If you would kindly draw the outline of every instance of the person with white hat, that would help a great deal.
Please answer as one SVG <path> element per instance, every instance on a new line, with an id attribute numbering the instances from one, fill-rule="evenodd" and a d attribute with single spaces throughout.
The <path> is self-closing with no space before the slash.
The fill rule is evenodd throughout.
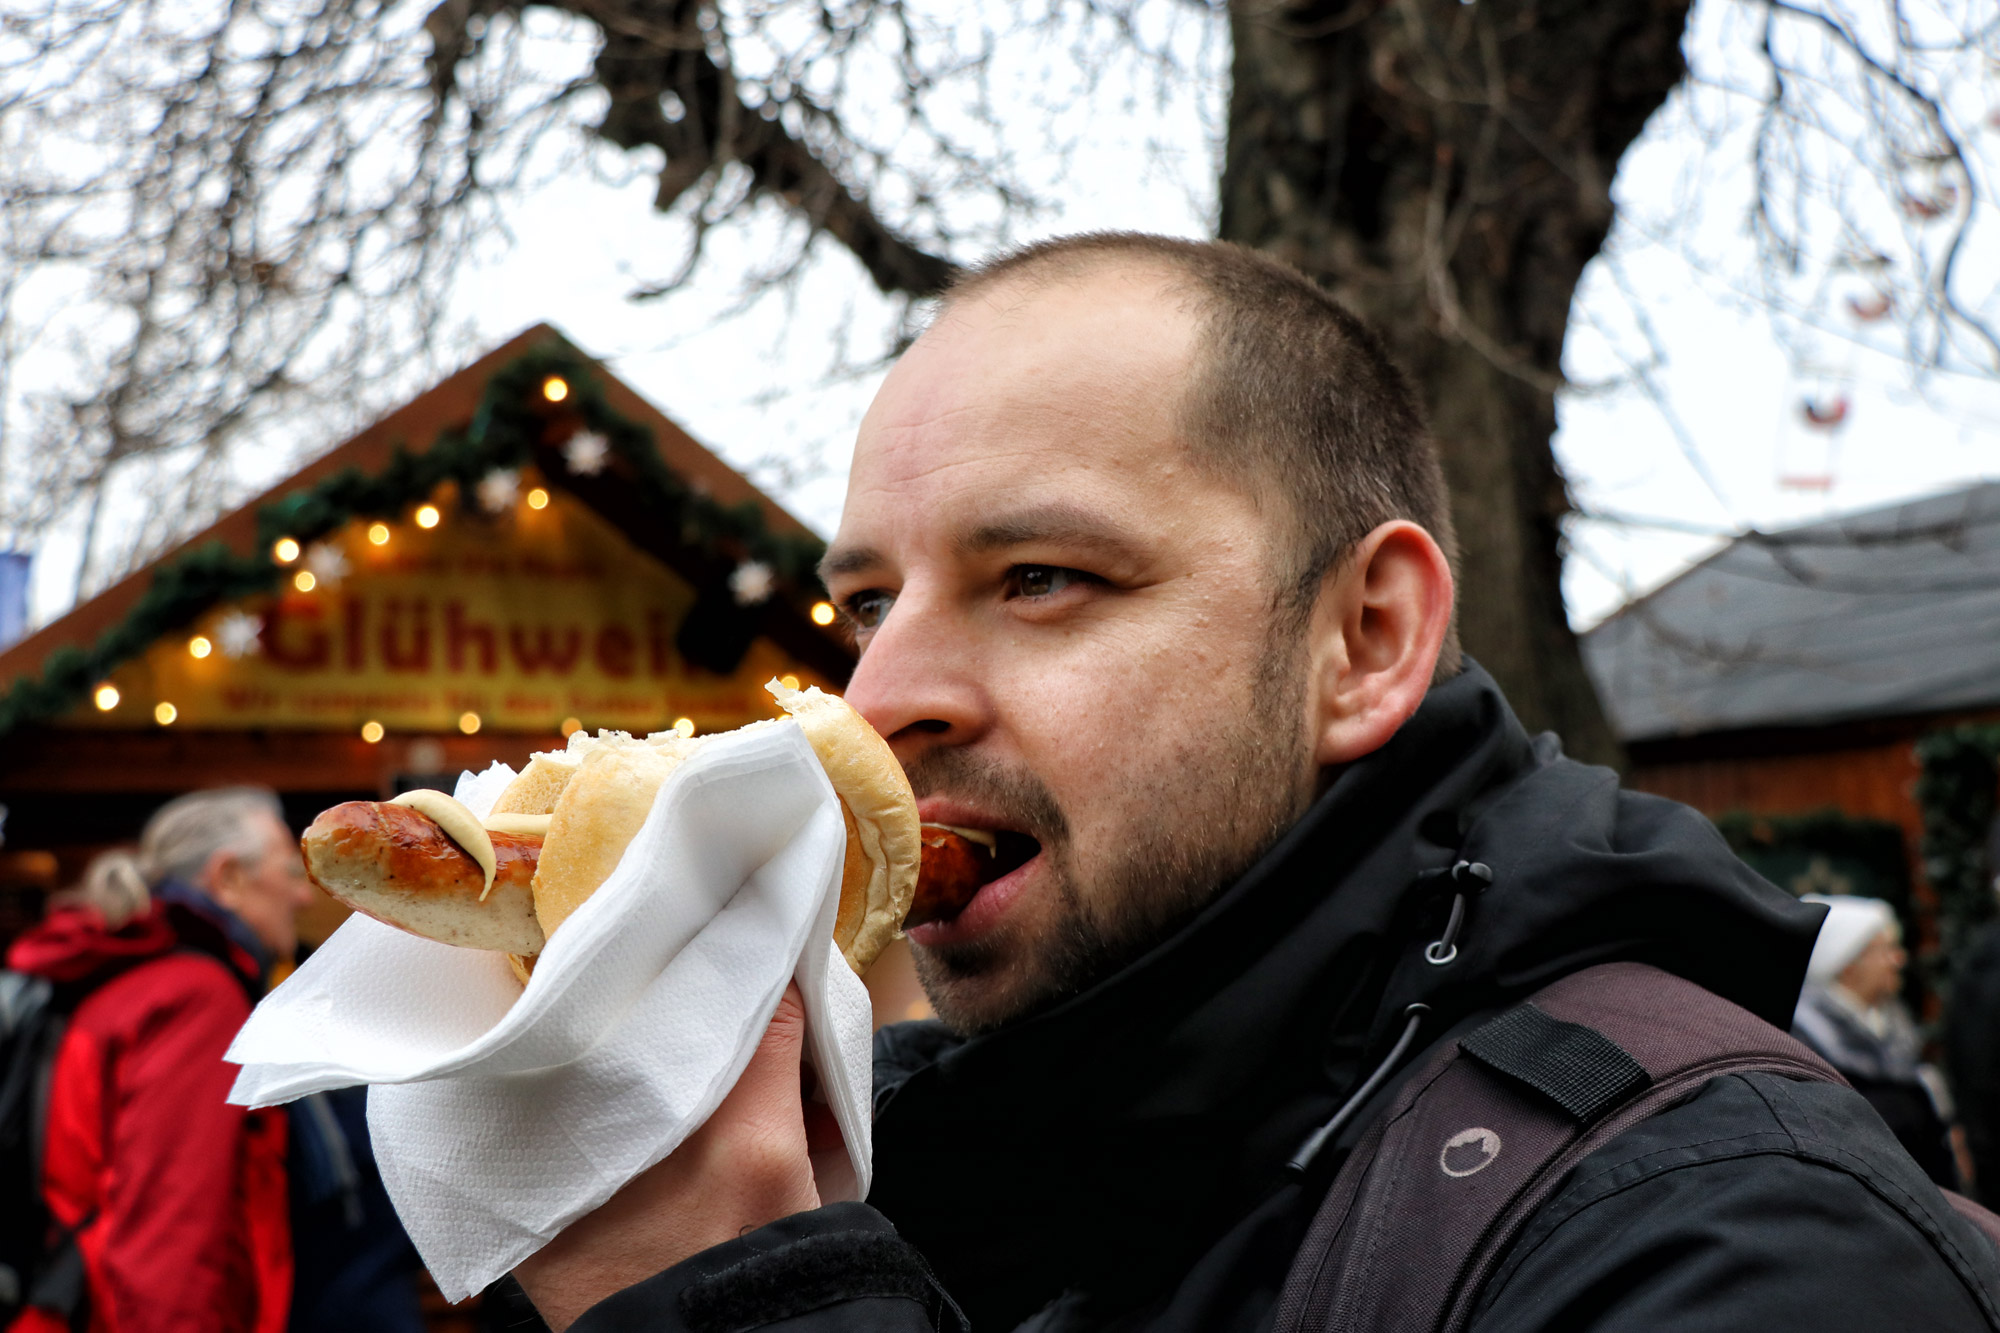
<path id="1" fill-rule="evenodd" d="M 1826 905 L 1828 913 L 1814 947 L 1794 1021 L 1793 1033 L 1825 1058 L 1869 1101 L 1916 1161 L 1942 1186 L 1956 1189 L 1961 1183 L 1950 1141 L 1942 1080 L 1919 1063 L 1919 1040 L 1909 1016 L 1897 999 L 1907 958 L 1898 921 L 1890 905 L 1878 899 L 1850 896 L 1805 895 L 1805 901 Z"/>

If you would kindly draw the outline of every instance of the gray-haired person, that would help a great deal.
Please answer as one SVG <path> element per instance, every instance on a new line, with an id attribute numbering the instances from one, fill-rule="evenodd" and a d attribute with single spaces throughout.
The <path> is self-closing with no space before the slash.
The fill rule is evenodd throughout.
<path id="1" fill-rule="evenodd" d="M 225 1101 L 234 1073 L 221 1057 L 262 990 L 270 968 L 296 948 L 295 915 L 311 892 L 276 798 L 266 790 L 235 788 L 190 794 L 168 803 L 147 823 L 136 853 L 109 852 L 91 866 L 78 901 L 59 907 L 9 948 L 8 967 L 49 981 L 70 1013 L 50 1069 L 40 1183 L 52 1239 L 16 1328 L 78 1327 L 245 1333 L 284 1328 L 289 1316 L 292 1275 L 286 1160 L 289 1121 L 283 1111 L 246 1111 Z"/>

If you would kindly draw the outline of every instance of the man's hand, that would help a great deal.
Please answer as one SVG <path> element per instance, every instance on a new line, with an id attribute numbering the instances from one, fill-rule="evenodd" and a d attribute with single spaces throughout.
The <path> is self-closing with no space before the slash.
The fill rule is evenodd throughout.
<path id="1" fill-rule="evenodd" d="M 631 1181 L 599 1209 L 576 1222 L 515 1270 L 514 1274 L 547 1323 L 560 1333 L 592 1305 L 697 1253 L 776 1220 L 821 1205 L 810 1165 L 800 1079 L 805 1020 L 799 991 L 792 985 L 786 992 L 763 1039 L 739 1081 L 708 1121 L 668 1157 Z"/>

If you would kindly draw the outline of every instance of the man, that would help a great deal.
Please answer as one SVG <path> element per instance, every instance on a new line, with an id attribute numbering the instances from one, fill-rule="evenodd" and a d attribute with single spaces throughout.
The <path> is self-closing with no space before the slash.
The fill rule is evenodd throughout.
<path id="1" fill-rule="evenodd" d="M 1818 918 L 1737 864 L 1701 818 L 1559 757 L 1553 738 L 1530 739 L 1452 639 L 1451 531 L 1438 464 L 1408 391 L 1367 332 L 1297 273 L 1246 251 L 1112 235 L 1040 246 L 972 275 L 888 377 L 861 427 L 844 515 L 823 571 L 863 653 L 847 694 L 906 765 L 925 818 L 994 830 L 1012 869 L 952 920 L 910 932 L 919 969 L 943 1023 L 886 1029 L 879 1046 L 873 1205 L 818 1206 L 799 1091 L 799 1014 L 787 1003 L 737 1088 L 690 1141 L 516 1271 L 552 1325 L 580 1330 L 867 1329 L 1027 1329 L 1265 1329 L 1330 1179 L 1387 1096 L 1376 1097 L 1302 1173 L 1286 1165 L 1376 1067 L 1406 1074 L 1422 1054 L 1388 1055 L 1412 1012 L 1428 1045 L 1588 965 L 1624 958 L 1666 967 L 1780 1025 L 1788 1020 Z M 1987 1328 L 1995 1259 L 1845 1088 L 1728 1078 L 1623 1134 L 1572 1173 L 1483 1292 L 1476 1330 Z M 1460 859 L 1491 867 L 1486 892 L 1453 894 L 1448 871 Z M 1827 1132 L 1841 1136 L 1844 1168 L 1806 1150 Z M 1445 1219 L 1400 1219 L 1409 1245 Z"/>
<path id="2" fill-rule="evenodd" d="M 286 1327 L 291 1287 L 284 1114 L 243 1110 L 225 1103 L 233 1072 L 220 1058 L 248 1014 L 272 964 L 296 948 L 295 915 L 309 893 L 298 852 L 271 793 L 245 788 L 196 793 L 168 803 L 147 823 L 136 859 L 118 852 L 91 874 L 95 905 L 61 910 L 13 943 L 7 965 L 83 991 L 57 1048 L 48 1092 L 41 1188 L 64 1253 L 81 1260 L 71 1282 L 45 1289 L 14 1330 L 184 1330 L 188 1333 L 276 1333 Z"/>

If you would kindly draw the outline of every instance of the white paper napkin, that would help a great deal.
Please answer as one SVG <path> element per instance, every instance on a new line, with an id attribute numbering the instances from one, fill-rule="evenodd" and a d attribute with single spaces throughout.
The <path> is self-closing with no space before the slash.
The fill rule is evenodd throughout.
<path id="1" fill-rule="evenodd" d="M 395 1207 L 446 1298 L 464 1299 L 495 1280 L 679 1145 L 735 1086 L 791 978 L 800 982 L 808 1024 L 807 1049 L 846 1142 L 846 1162 L 814 1161 L 823 1200 L 863 1198 L 870 1178 L 870 1012 L 866 990 L 831 943 L 846 835 L 836 796 L 795 722 L 714 737 L 672 774 L 615 872 L 552 938 L 524 991 L 500 954 L 439 945 L 356 914 L 255 1010 L 226 1056 L 241 1067 L 230 1100 L 263 1107 L 334 1087 L 369 1084 L 368 1116 L 376 1156 Z M 502 766 L 459 780 L 461 798 L 483 815 L 512 774 Z"/>

